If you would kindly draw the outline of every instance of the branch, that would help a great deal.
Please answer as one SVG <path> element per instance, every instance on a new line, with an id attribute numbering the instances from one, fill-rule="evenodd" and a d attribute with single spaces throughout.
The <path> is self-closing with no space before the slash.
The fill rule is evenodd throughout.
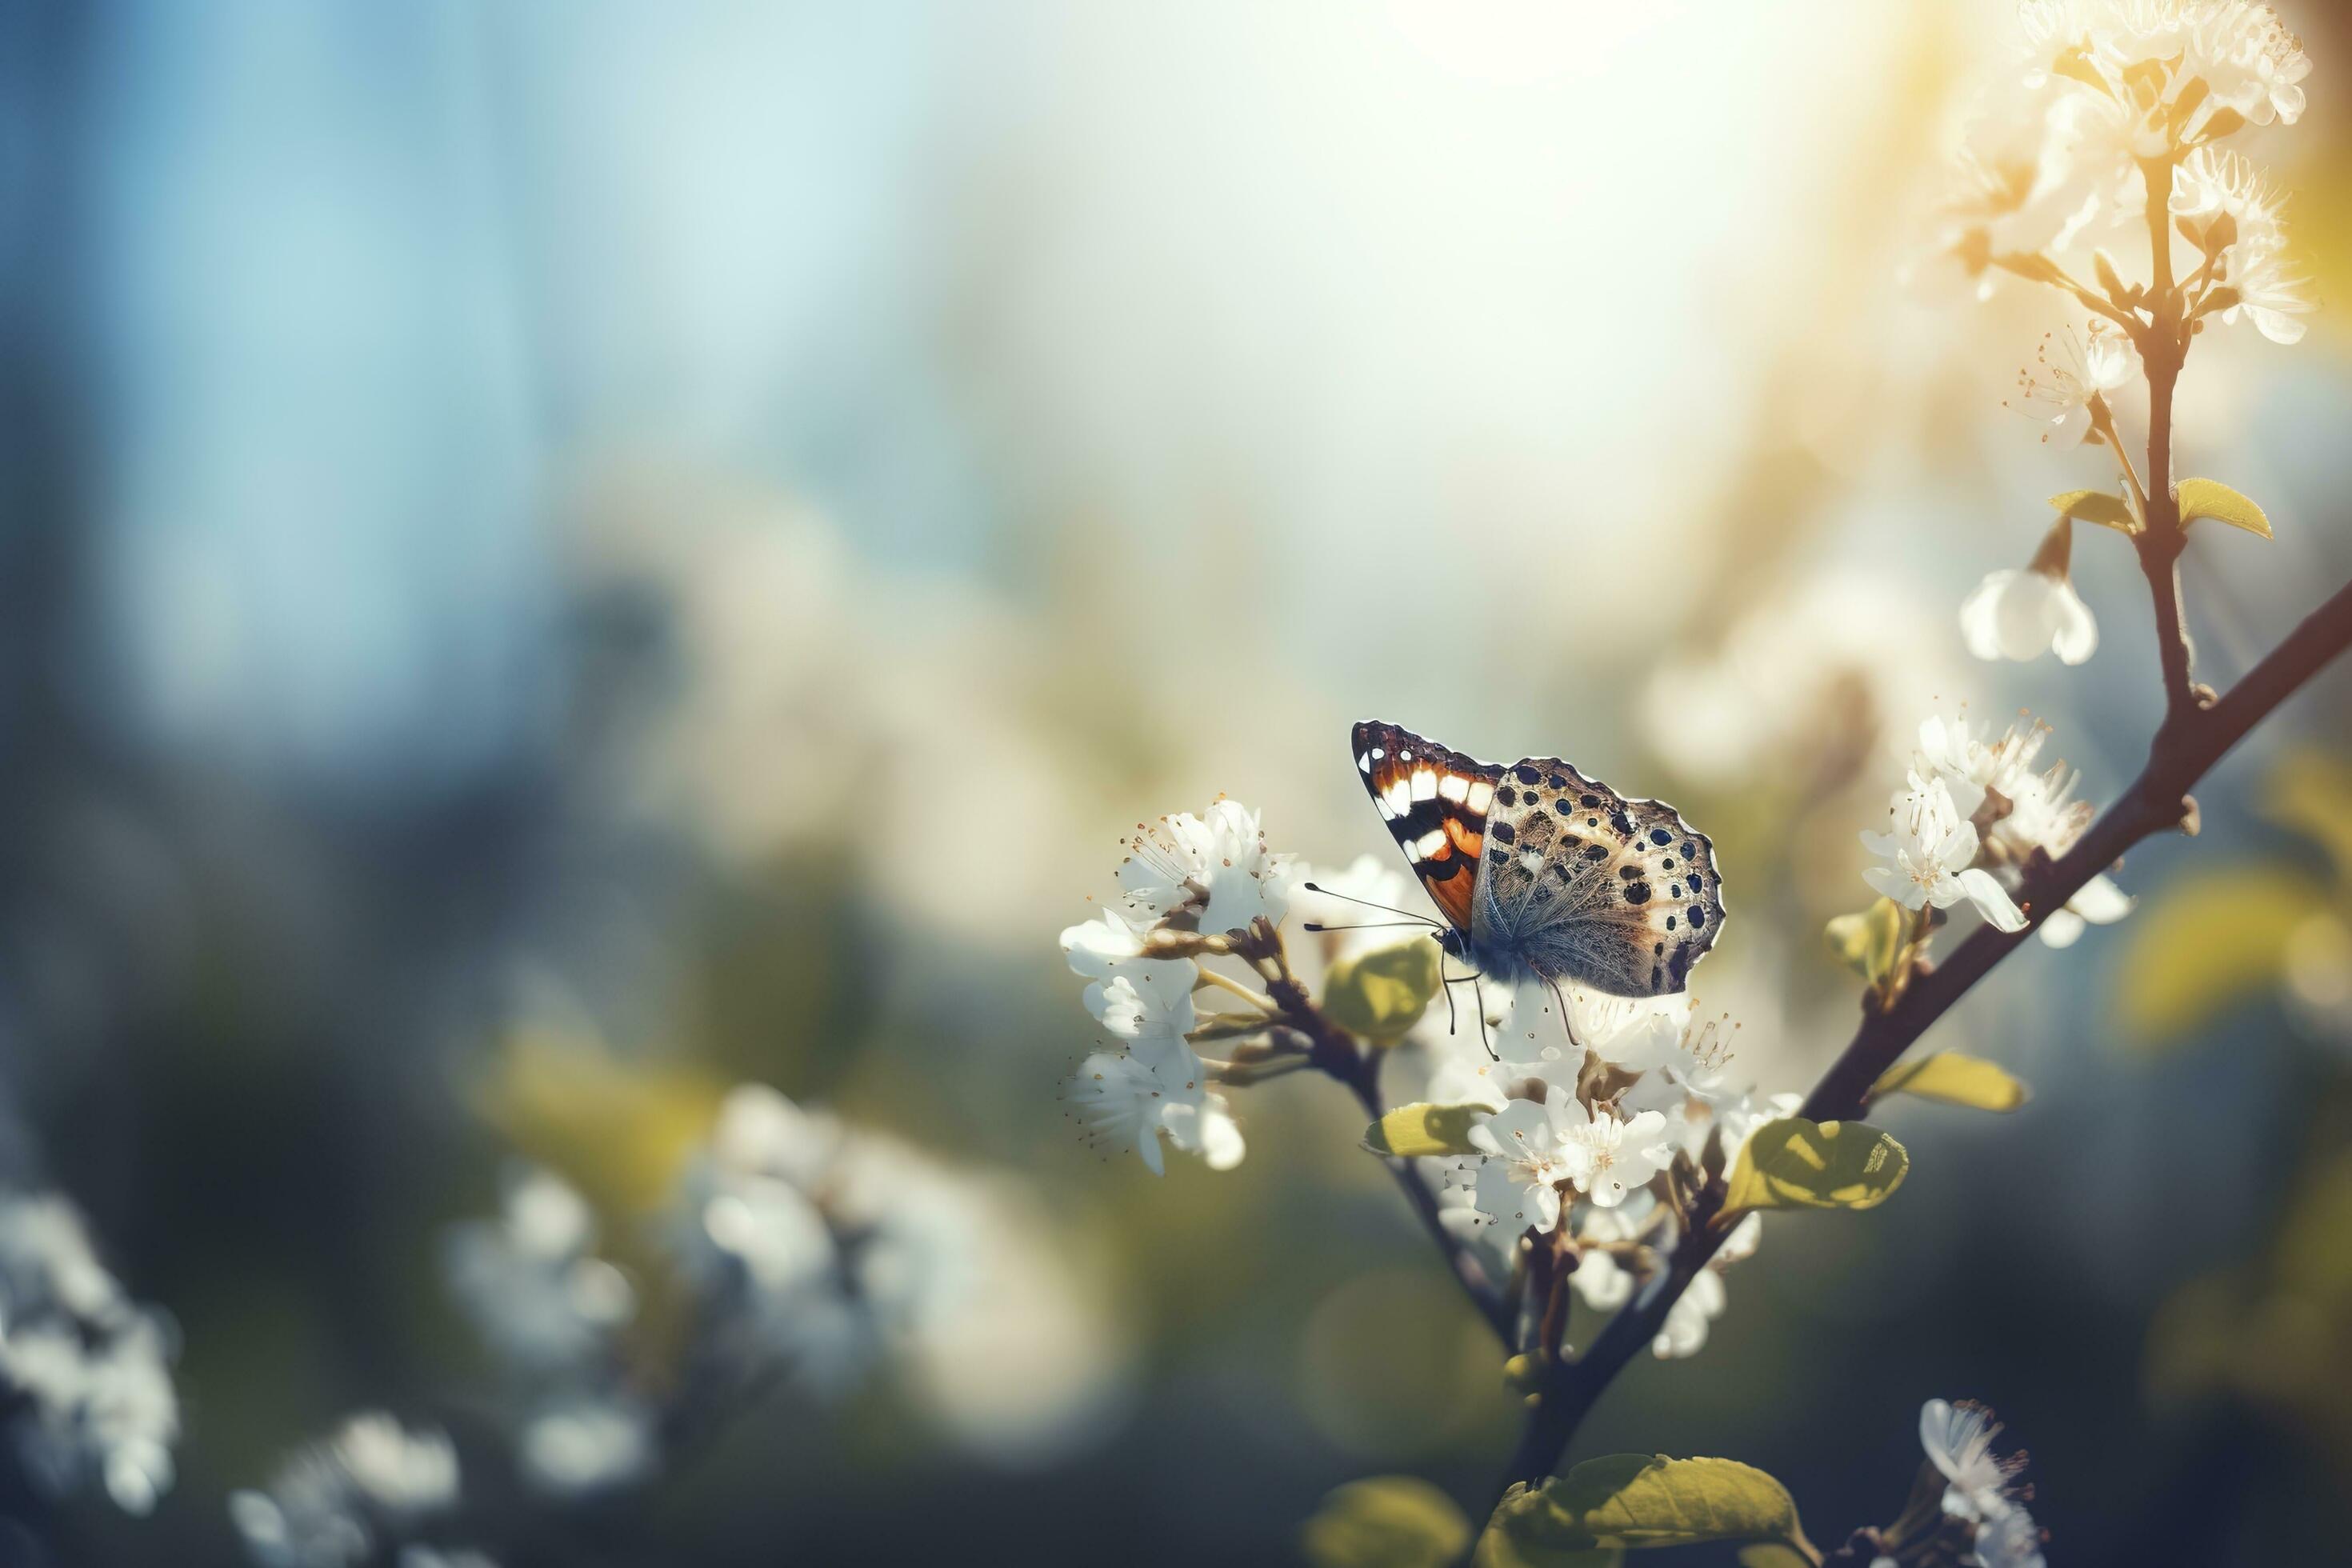
<path id="1" fill-rule="evenodd" d="M 2030 924 L 2013 934 L 1982 925 L 1953 952 L 1950 961 L 1917 976 L 1891 1007 L 1876 1011 L 1870 997 L 1855 1035 L 1807 1099 L 1799 1114 L 1813 1121 L 1846 1120 L 1858 1114 L 1871 1086 L 1930 1026 L 2047 916 L 2140 840 L 2194 820 L 2187 791 L 2247 732 L 2352 643 L 2352 584 L 2347 584 L 2311 615 L 2220 702 L 2170 715 L 2152 743 L 2149 762 L 2129 790 L 2060 859 L 2037 859 L 2025 869 L 2021 900 Z M 1606 1326 L 1582 1358 L 1557 1368 L 1506 1474 L 1506 1482 L 1537 1479 L 1555 1468 L 1585 1416 L 1617 1375 L 1662 1328 L 1668 1310 L 1720 1247 L 1725 1232 L 1705 1227 L 1688 1232 L 1674 1248 L 1667 1264 Z"/>
<path id="2" fill-rule="evenodd" d="M 1377 1123 L 1387 1110 L 1377 1082 L 1383 1052 L 1365 1047 L 1325 1016 L 1290 970 L 1278 931 L 1262 919 L 1234 950 L 1261 968 L 1267 980 L 1267 997 L 1276 1011 L 1273 1021 L 1297 1031 L 1307 1042 L 1307 1063 L 1348 1086 L 1371 1123 Z M 1466 1295 L 1508 1352 L 1513 1348 L 1512 1315 L 1499 1289 L 1464 1239 L 1444 1226 L 1436 1195 L 1412 1158 L 1390 1157 L 1383 1161 Z"/>

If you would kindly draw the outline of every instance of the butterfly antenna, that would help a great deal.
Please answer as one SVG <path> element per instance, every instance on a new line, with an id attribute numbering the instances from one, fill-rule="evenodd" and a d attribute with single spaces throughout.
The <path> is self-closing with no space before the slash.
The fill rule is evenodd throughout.
<path id="1" fill-rule="evenodd" d="M 1335 892 L 1312 881 L 1303 883 L 1305 890 L 1402 917 L 1409 921 L 1439 928 L 1441 922 L 1421 914 Z M 1346 928 L 1326 928 L 1309 923 L 1308 930 Z"/>

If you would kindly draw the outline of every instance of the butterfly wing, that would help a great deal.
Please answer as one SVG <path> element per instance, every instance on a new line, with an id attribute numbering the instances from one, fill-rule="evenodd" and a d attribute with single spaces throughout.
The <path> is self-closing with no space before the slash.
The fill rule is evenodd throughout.
<path id="1" fill-rule="evenodd" d="M 1486 871 L 1473 911 L 1472 947 L 1508 953 L 1545 980 L 1570 980 L 1614 995 L 1644 996 L 1684 990 L 1690 967 L 1711 948 L 1724 916 L 1711 842 L 1660 801 L 1626 799 L 1559 759 L 1530 759 L 1516 764 L 1496 784 L 1486 829 Z"/>
<path id="2" fill-rule="evenodd" d="M 1353 726 L 1352 751 L 1369 793 L 1426 891 L 1455 928 L 1469 931 L 1486 818 L 1503 769 L 1435 744 L 1391 724 L 1365 721 Z"/>

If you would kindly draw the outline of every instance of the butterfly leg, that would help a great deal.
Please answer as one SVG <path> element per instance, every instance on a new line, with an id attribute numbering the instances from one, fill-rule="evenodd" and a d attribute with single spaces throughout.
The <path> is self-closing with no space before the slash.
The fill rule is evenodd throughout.
<path id="1" fill-rule="evenodd" d="M 1559 983 L 1555 979 L 1549 979 L 1545 982 L 1551 993 L 1559 1008 L 1566 1037 L 1571 1049 L 1580 1058 L 1587 1049 L 1576 1036 L 1570 1009 Z"/>
<path id="2" fill-rule="evenodd" d="M 1482 1045 L 1492 1060 L 1500 1060 L 1491 1043 L 1486 1015 L 1483 1001 L 1483 991 L 1479 984 L 1481 972 L 1474 971 L 1465 975 L 1451 977 L 1441 976 L 1442 989 L 1445 989 L 1449 1009 L 1449 1036 L 1454 1032 L 1456 1017 L 1451 986 L 1466 982 L 1473 984 L 1475 1007 L 1479 1022 Z"/>

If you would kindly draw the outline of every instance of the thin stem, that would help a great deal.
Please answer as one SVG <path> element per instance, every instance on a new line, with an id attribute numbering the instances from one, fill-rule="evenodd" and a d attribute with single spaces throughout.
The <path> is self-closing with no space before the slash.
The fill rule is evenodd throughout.
<path id="1" fill-rule="evenodd" d="M 1279 1011 L 1268 996 L 1232 978 L 1203 965 L 1197 971 L 1201 983 L 1216 986 L 1240 997 L 1263 1012 L 1271 1015 Z"/>
<path id="2" fill-rule="evenodd" d="M 2116 457 L 2133 499 L 2137 514 L 2143 531 L 2148 526 L 2148 497 L 2127 449 L 2121 438 L 2114 419 L 2112 410 L 2101 397 L 2094 399 L 2092 406 L 2094 428 Z"/>
<path id="3" fill-rule="evenodd" d="M 2030 923 L 2017 933 L 1982 925 L 1945 963 L 1916 978 L 1896 1001 L 1882 1007 L 1866 999 L 1862 1023 L 1848 1045 L 1809 1096 L 1799 1114 L 1814 1121 L 1846 1120 L 1857 1114 L 1874 1083 L 1915 1041 L 2047 917 L 2141 839 L 2179 826 L 2194 808 L 2185 793 L 2248 731 L 2352 643 L 2352 584 L 2346 584 L 2318 608 L 2217 704 L 2190 710 L 2160 728 L 2141 776 L 2063 857 L 2028 863 L 2020 900 Z M 1505 1484 L 1535 1480 L 1554 1469 L 1587 1415 L 1620 1373 L 1663 1327 L 1668 1311 L 1712 1258 L 1728 1232 L 1703 1226 L 1687 1232 L 1667 1256 L 1665 1270 L 1649 1279 L 1578 1360 L 1555 1368 L 1506 1472 Z"/>
<path id="4" fill-rule="evenodd" d="M 2135 335 L 2143 358 L 2150 398 L 2143 532 L 2134 540 L 2151 593 L 2166 702 L 2166 727 L 2178 723 L 2200 705 L 2190 674 L 2190 651 L 2181 602 L 2178 561 L 2185 542 L 2170 478 L 2174 395 L 2185 355 L 2183 316 L 2173 286 L 2169 200 L 2172 180 L 2171 159 L 2144 159 L 2145 219 L 2150 234 L 2152 275 L 2150 299 L 2151 324 Z"/>

